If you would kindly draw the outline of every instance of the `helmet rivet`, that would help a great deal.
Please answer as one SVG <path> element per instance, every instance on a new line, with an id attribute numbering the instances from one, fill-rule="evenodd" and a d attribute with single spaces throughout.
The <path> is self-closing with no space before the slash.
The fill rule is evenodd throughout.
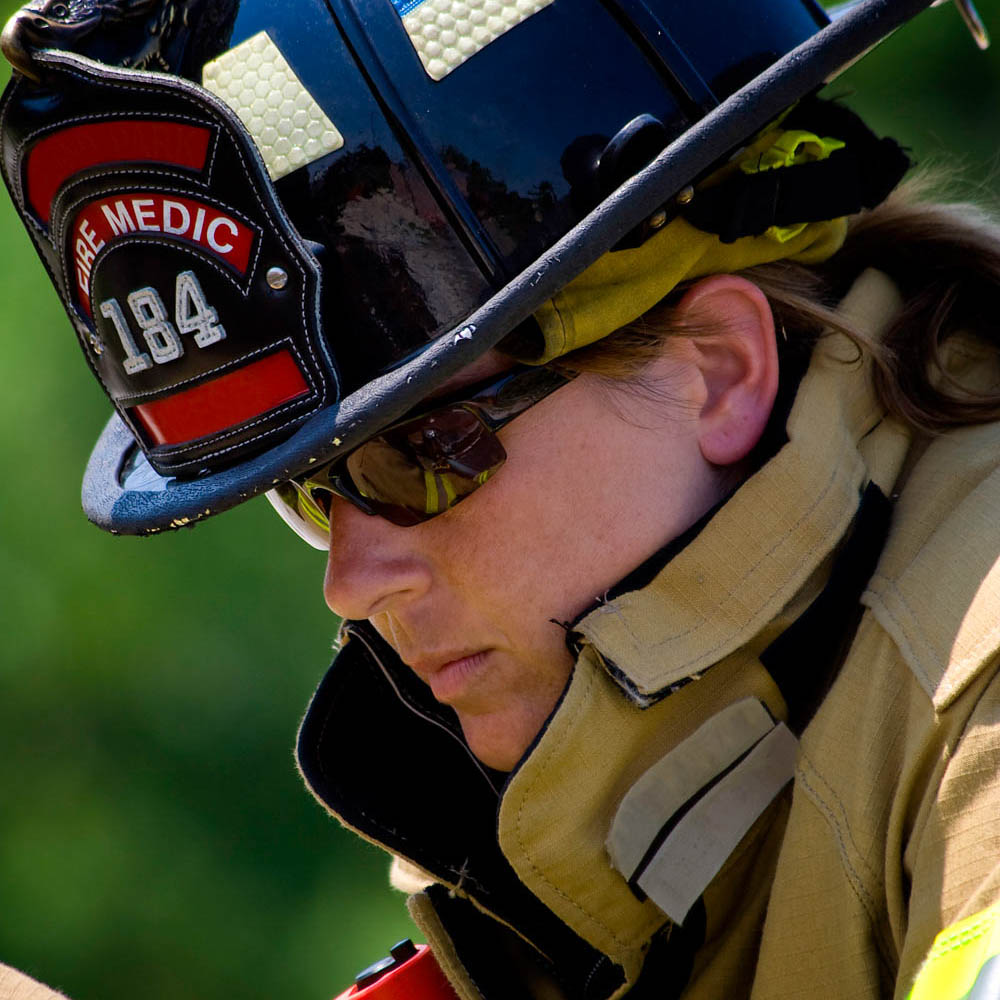
<path id="1" fill-rule="evenodd" d="M 103 354 L 105 348 L 103 342 L 97 335 L 93 333 L 89 335 L 89 342 L 95 354 L 99 356 Z"/>
<path id="2" fill-rule="evenodd" d="M 650 228 L 655 230 L 663 227 L 667 220 L 667 212 L 661 209 L 654 213 L 649 219 L 649 224 Z"/>
<path id="3" fill-rule="evenodd" d="M 267 271 L 266 278 L 267 283 L 271 289 L 278 290 L 282 290 L 287 286 L 289 278 L 288 273 L 283 269 L 279 267 L 272 267 Z"/>
<path id="4" fill-rule="evenodd" d="M 695 194 L 693 186 L 689 185 L 681 190 L 676 197 L 676 202 L 681 205 L 686 205 L 692 202 Z"/>

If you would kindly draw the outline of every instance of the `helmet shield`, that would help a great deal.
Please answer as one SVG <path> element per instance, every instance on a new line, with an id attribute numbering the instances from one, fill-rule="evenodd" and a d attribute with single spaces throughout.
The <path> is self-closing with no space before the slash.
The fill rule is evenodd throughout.
<path id="1" fill-rule="evenodd" d="M 290 225 L 241 123 L 223 103 L 178 77 L 127 74 L 70 54 L 48 53 L 40 57 L 46 88 L 23 86 L 34 99 L 9 100 L 4 121 L 4 167 L 12 193 L 53 278 L 92 369 L 155 468 L 163 474 L 194 473 L 259 451 L 338 398 L 336 369 L 319 326 L 320 269 L 313 254 Z"/>
<path id="2" fill-rule="evenodd" d="M 90 518 L 114 532 L 150 533 L 223 510 L 366 438 L 411 408 L 448 376 L 502 340 L 573 276 L 615 245 L 634 245 L 649 236 L 649 222 L 675 195 L 930 0 L 868 0 L 832 26 L 813 0 L 708 0 L 695 6 L 673 0 L 540 0 L 507 5 L 499 0 L 285 0 L 154 0 L 53 5 L 48 0 L 27 6 L 4 30 L 4 51 L 20 70 L 4 97 L 2 135 L 4 176 L 67 308 L 89 360 L 118 411 L 91 457 L 83 501 Z M 43 163 L 44 194 L 31 195 L 31 163 Z M 92 153 L 66 155 L 84 125 Z"/>

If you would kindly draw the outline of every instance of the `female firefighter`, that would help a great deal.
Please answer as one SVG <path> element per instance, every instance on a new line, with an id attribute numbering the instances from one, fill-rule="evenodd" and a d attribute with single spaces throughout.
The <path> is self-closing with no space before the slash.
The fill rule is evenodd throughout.
<path id="1" fill-rule="evenodd" d="M 927 3 L 863 0 L 833 23 L 809 0 L 728 4 L 501 2 L 226 4 L 203 1 L 175 19 L 140 4 L 99 24 L 64 5 L 30 4 L 4 31 L 4 50 L 20 72 L 3 105 L 4 177 L 116 413 L 90 460 L 83 495 L 89 517 L 115 533 L 147 534 L 194 522 L 264 492 L 295 531 L 328 553 L 325 600 L 343 621 L 342 646 L 301 727 L 297 759 L 314 794 L 335 816 L 394 855 L 394 875 L 453 990 L 464 1000 L 512 998 L 975 998 L 1000 997 L 1000 570 L 1000 359 L 994 318 L 1000 295 L 1000 230 L 979 212 L 922 201 L 902 150 L 815 89 Z M 11 971 L 5 996 L 27 985 Z"/>

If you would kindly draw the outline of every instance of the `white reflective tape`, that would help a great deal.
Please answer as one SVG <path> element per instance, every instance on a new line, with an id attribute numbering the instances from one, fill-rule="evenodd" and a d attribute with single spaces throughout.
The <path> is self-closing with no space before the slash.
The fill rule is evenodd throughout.
<path id="1" fill-rule="evenodd" d="M 729 706 L 707 720 L 692 734 L 645 772 L 626 794 L 614 817 L 607 845 L 614 867 L 628 879 L 632 879 L 643 858 L 664 827 L 683 806 L 752 747 L 774 727 L 774 721 L 758 699 L 748 698 Z"/>
<path id="2" fill-rule="evenodd" d="M 403 25 L 428 75 L 436 81 L 442 79 L 471 57 L 511 29 L 550 4 L 555 0 L 420 0 L 415 4 L 410 0 L 393 0 L 401 16 Z"/>
<path id="3" fill-rule="evenodd" d="M 239 117 L 256 143 L 273 181 L 342 147 L 345 139 L 299 79 L 267 33 L 262 31 L 203 66 L 203 85 L 224 101 Z"/>
<path id="4" fill-rule="evenodd" d="M 746 758 L 705 794 L 678 822 L 638 880 L 639 887 L 673 921 L 680 923 L 758 818 L 793 777 L 799 741 L 784 725 L 779 723 Z"/>

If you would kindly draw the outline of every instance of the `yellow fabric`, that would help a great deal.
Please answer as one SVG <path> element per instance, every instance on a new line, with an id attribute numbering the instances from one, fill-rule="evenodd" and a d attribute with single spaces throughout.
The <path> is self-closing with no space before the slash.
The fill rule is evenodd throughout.
<path id="1" fill-rule="evenodd" d="M 814 133 L 795 129 L 789 129 L 780 134 L 771 145 L 761 152 L 756 158 L 740 157 L 738 163 L 741 171 L 747 174 L 754 174 L 777 168 L 797 165 L 803 163 L 824 160 L 834 151 L 844 148 L 846 144 L 840 140 L 832 138 L 822 138 Z"/>
<path id="2" fill-rule="evenodd" d="M 545 341 L 539 352 L 519 354 L 521 361 L 541 364 L 600 339 L 644 314 L 683 281 L 720 273 L 729 273 L 785 258 L 812 265 L 830 258 L 843 244 L 847 227 L 845 218 L 788 227 L 773 227 L 761 236 L 743 238 L 726 245 L 716 235 L 703 232 L 678 217 L 639 247 L 607 253 L 569 284 L 535 314 Z M 696 199 L 735 170 L 777 169 L 810 159 L 823 159 L 838 146 L 836 139 L 821 139 L 809 132 L 773 130 L 748 146 L 741 156 L 706 180 L 695 194 Z"/>
<path id="3" fill-rule="evenodd" d="M 908 1000 L 962 1000 L 968 996 L 985 964 L 992 958 L 1000 959 L 1000 905 L 995 905 L 985 911 L 951 926 L 937 936 L 930 954 L 919 974 Z"/>

